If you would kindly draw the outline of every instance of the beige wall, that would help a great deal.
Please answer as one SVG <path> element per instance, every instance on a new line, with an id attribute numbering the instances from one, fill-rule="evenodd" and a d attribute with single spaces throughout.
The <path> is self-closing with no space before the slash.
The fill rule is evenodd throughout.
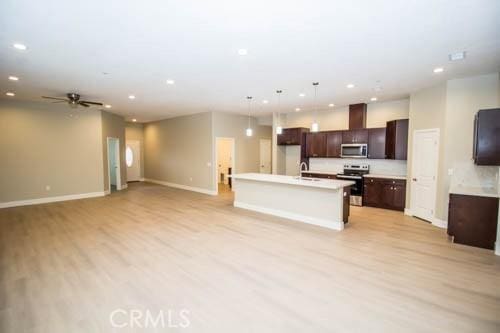
<path id="1" fill-rule="evenodd" d="M 101 133 L 101 111 L 72 109 L 65 105 L 38 102 L 0 101 L 0 202 L 5 202 L 98 192 L 103 192 L 103 181 Z M 46 190 L 46 186 L 50 186 L 50 190 Z"/>
<path id="2" fill-rule="evenodd" d="M 412 132 L 417 129 L 440 128 L 440 145 L 437 188 L 436 218 L 447 221 L 448 196 L 450 185 L 461 184 L 467 186 L 498 186 L 498 167 L 482 166 L 475 166 L 472 161 L 473 123 L 474 116 L 479 109 L 499 107 L 499 73 L 451 80 L 415 93 L 410 96 L 410 133 L 408 169 L 408 174 L 411 175 L 412 141 Z M 411 182 L 407 188 L 407 208 L 410 208 Z"/>
<path id="3" fill-rule="evenodd" d="M 184 116 L 144 124 L 144 178 L 208 190 L 213 190 L 212 160 L 213 139 L 212 134 L 212 114 L 210 112 Z"/>
<path id="4" fill-rule="evenodd" d="M 255 118 L 251 118 L 251 126 L 253 130 L 253 137 L 247 137 L 245 131 L 248 126 L 248 117 L 240 115 L 218 112 L 213 112 L 213 129 L 214 137 L 229 137 L 235 139 L 235 173 L 255 172 L 259 172 L 260 154 L 260 150 L 259 139 L 271 139 L 272 126 L 260 126 Z"/>
<path id="5" fill-rule="evenodd" d="M 126 174 L 127 170 L 125 160 L 125 122 L 123 117 L 118 115 L 103 111 L 102 112 L 102 148 L 104 177 L 103 184 L 105 191 L 109 190 L 108 160 L 107 138 L 110 137 L 119 139 L 120 157 L 120 173 L 121 185 L 123 186 L 127 184 L 126 179 L 127 179 Z"/>
<path id="6" fill-rule="evenodd" d="M 392 101 L 371 103 L 367 107 L 367 128 L 382 127 L 386 127 L 386 121 L 398 119 L 407 119 L 409 114 L 409 100 L 406 99 Z M 318 112 L 316 119 L 319 122 L 320 130 L 343 130 L 348 129 L 349 117 L 349 106 L 335 108 Z M 304 127 L 309 128 L 314 119 L 314 112 L 295 112 L 282 115 L 282 122 L 285 127 Z"/>
<path id="7" fill-rule="evenodd" d="M 125 139 L 128 140 L 135 140 L 140 142 L 140 177 L 144 179 L 144 125 L 141 123 L 131 123 L 127 122 L 125 126 Z"/>

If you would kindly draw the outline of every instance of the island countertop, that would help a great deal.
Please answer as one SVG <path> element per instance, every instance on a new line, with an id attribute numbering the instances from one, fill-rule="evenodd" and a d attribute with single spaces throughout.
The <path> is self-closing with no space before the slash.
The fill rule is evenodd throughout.
<path id="1" fill-rule="evenodd" d="M 250 173 L 244 173 L 242 174 L 237 174 L 231 175 L 232 178 L 237 180 L 238 179 L 256 181 L 275 183 L 309 187 L 337 190 L 345 187 L 350 186 L 355 184 L 355 182 L 351 181 L 329 179 L 311 178 L 294 176 L 278 175 L 272 174 Z"/>

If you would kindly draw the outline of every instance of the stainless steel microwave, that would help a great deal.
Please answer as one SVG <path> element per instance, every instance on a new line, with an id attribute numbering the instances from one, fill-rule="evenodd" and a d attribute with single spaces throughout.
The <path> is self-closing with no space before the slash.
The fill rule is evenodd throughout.
<path id="1" fill-rule="evenodd" d="M 341 147 L 341 157 L 346 158 L 367 158 L 367 144 L 360 144 L 354 143 L 356 144 L 342 144 Z"/>

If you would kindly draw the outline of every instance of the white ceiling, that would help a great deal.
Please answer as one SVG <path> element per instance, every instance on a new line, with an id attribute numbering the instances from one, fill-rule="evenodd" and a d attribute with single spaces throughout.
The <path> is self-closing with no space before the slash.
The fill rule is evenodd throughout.
<path id="1" fill-rule="evenodd" d="M 449 78 L 498 71 L 500 67 L 500 0 L 331 1 L 258 0 L 244 1 L 229 0 L 191 1 L 88 0 L 84 1 L 50 0 L 1 0 L 0 5 L 0 98 L 5 99 L 5 91 L 16 91 L 15 99 L 40 100 L 39 95 L 61 96 L 68 92 L 79 92 L 84 98 L 112 104 L 111 111 L 141 121 L 146 121 L 211 110 L 246 113 L 246 95 L 254 96 L 253 113 L 265 115 L 276 108 L 276 89 L 283 89 L 282 111 L 290 112 L 296 108 L 309 109 L 313 106 L 312 81 L 319 81 L 318 104 L 323 108 L 332 102 L 338 105 L 367 101 L 374 95 L 383 100 L 405 97 L 411 92 Z M 466 61 L 448 62 L 448 53 L 467 50 Z M 20 41 L 29 47 L 26 51 L 15 50 L 11 45 Z M 444 73 L 434 75 L 433 67 L 444 66 Z M 10 75 L 19 76 L 19 82 L 11 82 L 6 78 Z M 248 49 L 248 56 L 237 55 L 240 48 Z M 175 79 L 175 85 L 166 85 L 166 79 Z M 355 89 L 346 89 L 346 83 L 355 83 Z M 130 93 L 137 97 L 133 102 L 126 98 Z M 261 104 L 264 99 L 271 101 L 268 105 Z M 307 94 L 303 99 L 297 95 L 302 92 Z M 379 85 L 383 90 L 373 91 Z"/>

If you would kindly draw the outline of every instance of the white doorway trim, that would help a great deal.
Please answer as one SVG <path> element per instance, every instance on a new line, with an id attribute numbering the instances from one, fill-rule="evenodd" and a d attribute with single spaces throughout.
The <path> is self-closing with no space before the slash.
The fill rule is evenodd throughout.
<path id="1" fill-rule="evenodd" d="M 107 137 L 107 142 L 106 146 L 107 154 L 107 159 L 108 181 L 108 189 L 105 194 L 110 194 L 111 192 L 111 185 L 110 158 L 109 145 L 112 141 L 116 142 L 115 147 L 115 162 L 117 167 L 116 168 L 116 186 L 117 190 L 121 190 L 122 188 L 121 181 L 121 177 L 120 150 L 120 140 L 117 138 L 111 137 Z"/>
<path id="2" fill-rule="evenodd" d="M 219 141 L 223 140 L 227 140 L 231 141 L 232 151 L 232 160 L 231 162 L 232 174 L 235 174 L 235 161 L 236 157 L 235 152 L 235 138 L 231 137 L 216 137 L 215 144 L 215 152 L 213 172 L 213 178 L 215 186 L 215 193 L 218 194 L 218 151 Z"/>
<path id="3" fill-rule="evenodd" d="M 442 221 L 435 216 L 436 205 L 437 201 L 437 184 L 439 172 L 439 158 L 440 136 L 440 128 L 428 129 L 414 130 L 412 134 L 413 135 L 412 152 L 412 166 L 409 180 L 411 184 L 410 191 L 410 208 L 409 215 L 417 217 L 430 222 L 434 225 L 442 228 L 446 226 L 446 222 Z M 426 181 L 430 188 L 429 193 L 426 193 L 426 197 L 431 201 L 427 207 L 432 207 L 428 212 L 417 208 L 417 201 L 418 197 L 417 192 L 417 177 L 419 156 L 417 156 L 417 146 L 420 141 L 416 138 L 422 134 L 432 134 L 435 141 L 434 150 L 426 153 L 423 155 L 435 154 L 424 160 L 434 164 L 429 167 L 434 171 L 430 174 L 433 174 L 432 179 L 427 179 Z M 422 156 L 419 158 L 423 160 Z"/>

